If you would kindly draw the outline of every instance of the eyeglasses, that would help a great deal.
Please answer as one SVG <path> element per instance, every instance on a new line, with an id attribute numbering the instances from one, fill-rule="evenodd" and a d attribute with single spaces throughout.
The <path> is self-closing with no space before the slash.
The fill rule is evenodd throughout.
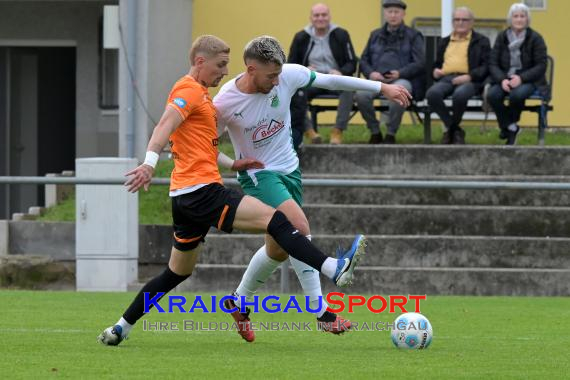
<path id="1" fill-rule="evenodd" d="M 458 23 L 462 22 L 466 23 L 472 21 L 472 19 L 470 18 L 453 18 L 453 22 L 457 22 Z"/>

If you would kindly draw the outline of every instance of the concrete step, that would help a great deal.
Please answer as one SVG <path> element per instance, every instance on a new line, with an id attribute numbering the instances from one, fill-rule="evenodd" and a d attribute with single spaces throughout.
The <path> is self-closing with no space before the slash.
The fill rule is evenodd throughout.
<path id="1" fill-rule="evenodd" d="M 433 268 L 369 267 L 363 266 L 356 269 L 354 285 L 349 288 L 337 289 L 331 281 L 321 276 L 323 294 L 333 291 L 340 291 L 346 294 L 418 295 L 450 295 L 509 296 L 570 296 L 570 269 L 560 269 L 460 268 Z M 246 266 L 237 265 L 198 264 L 192 276 L 180 285 L 173 292 L 187 291 L 198 292 L 202 291 L 231 293 L 238 286 Z M 139 271 L 140 282 L 130 285 L 129 290 L 139 290 L 145 282 L 165 269 L 161 266 L 150 266 Z M 280 292 L 280 273 L 274 273 L 258 292 Z M 293 271 L 289 268 L 289 293 L 303 293 Z"/>
<path id="2" fill-rule="evenodd" d="M 464 189 L 423 189 L 401 188 L 320 186 L 304 185 L 304 203 L 356 204 L 409 205 L 415 204 L 426 205 L 494 205 L 517 206 L 566 206 L 570 204 L 570 193 L 566 191 L 550 190 L 537 190 L 481 189 L 474 190 Z M 405 181 L 405 180 L 438 181 L 521 182 L 539 182 L 570 183 L 570 176 L 503 175 L 499 176 L 479 175 L 390 175 L 345 173 L 341 174 L 303 173 L 303 179 L 321 179 L 332 180 L 339 179 Z M 240 191 L 240 185 L 227 185 Z"/>
<path id="3" fill-rule="evenodd" d="M 320 173 L 335 174 L 370 175 L 420 175 L 424 176 L 443 175 L 490 175 L 494 176 L 507 175 L 570 175 L 570 147 L 539 147 L 535 146 L 513 147 L 474 145 L 460 146 L 426 145 L 382 145 L 378 146 L 362 145 L 348 145 L 330 146 L 308 145 L 300 154 L 301 164 L 304 174 L 316 174 Z"/>
<path id="4" fill-rule="evenodd" d="M 535 238 L 472 236 L 464 237 L 442 236 L 404 236 L 368 235 L 367 253 L 362 260 L 362 265 L 367 266 L 410 267 L 458 267 L 521 268 L 570 269 L 570 238 Z M 247 265 L 253 255 L 263 243 L 263 236 L 250 234 L 214 235 L 208 236 L 199 260 L 201 264 Z M 314 244 L 328 255 L 333 255 L 339 244 L 345 247 L 351 245 L 354 235 L 316 235 L 313 239 Z M 140 264 L 167 264 L 170 253 L 170 243 L 154 249 L 141 251 Z"/>
<path id="5" fill-rule="evenodd" d="M 498 236 L 543 237 L 569 237 L 570 207 L 523 207 L 501 206 L 432 206 L 410 205 L 346 205 L 314 204 L 303 207 L 310 224 L 312 234 L 343 234 L 349 232 L 382 235 L 439 235 L 462 236 Z"/>
<path id="6" fill-rule="evenodd" d="M 563 236 L 546 238 L 545 236 L 527 237 L 504 233 L 506 228 L 515 229 L 516 225 L 497 224 L 496 230 L 491 226 L 468 225 L 469 220 L 466 216 L 462 221 L 470 234 L 416 234 L 402 235 L 410 231 L 414 225 L 402 223 L 389 227 L 393 222 L 383 222 L 374 226 L 376 230 L 399 229 L 399 231 L 387 233 L 366 232 L 370 241 L 368 252 L 374 253 L 366 257 L 367 265 L 401 266 L 473 266 L 547 268 L 566 268 L 568 264 L 566 260 L 570 239 Z M 10 222 L 10 254 L 19 254 L 47 256 L 59 261 L 74 261 L 75 255 L 74 223 L 45 223 L 29 222 Z M 244 266 L 263 243 L 263 236 L 237 233 L 227 234 L 211 232 L 208 236 L 199 262 L 208 263 L 224 263 Z M 139 256 L 142 263 L 166 263 L 170 254 L 172 230 L 170 226 L 142 225 L 139 231 Z M 364 223 L 328 234 L 313 233 L 315 243 L 327 254 L 332 254 L 339 244 L 347 247 L 355 236 L 345 232 L 363 230 Z M 434 217 L 431 222 L 440 227 L 445 221 L 443 212 L 442 218 L 434 218 L 439 213 L 432 213 Z M 491 232 L 487 235 L 477 233 L 484 227 Z M 383 215 L 398 212 L 392 207 L 392 211 L 381 210 Z M 452 226 L 448 230 L 462 232 L 458 226 Z M 552 222 L 558 224 L 555 218 L 562 217 L 558 214 L 553 216 Z M 314 232 L 318 221 L 312 219 Z M 557 228 L 561 230 L 565 223 L 561 223 Z M 505 219 L 505 223 L 515 223 Z M 548 226 L 548 218 L 543 224 Z M 435 226 L 430 226 L 430 230 L 435 230 Z M 413 220 L 414 214 L 407 219 Z"/>
<path id="7" fill-rule="evenodd" d="M 304 193 L 304 200 L 305 204 L 316 203 L 345 204 L 405 205 L 453 205 L 482 206 L 546 206 L 551 207 L 560 206 L 564 207 L 570 205 L 570 193 L 565 191 L 535 190 L 461 190 L 439 189 L 395 189 L 360 187 L 319 187 L 305 186 Z M 570 183 L 570 177 L 567 178 Z"/>
<path id="8" fill-rule="evenodd" d="M 545 269 L 477 268 L 412 268 L 390 267 L 362 267 L 357 274 L 354 289 L 350 287 L 350 292 L 355 292 L 389 294 L 470 295 L 488 296 L 493 295 L 516 296 L 565 296 L 570 295 L 570 270 Z"/>

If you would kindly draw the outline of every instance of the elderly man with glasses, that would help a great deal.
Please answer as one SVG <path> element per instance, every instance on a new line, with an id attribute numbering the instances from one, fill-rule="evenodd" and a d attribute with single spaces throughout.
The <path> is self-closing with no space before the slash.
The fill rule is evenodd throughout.
<path id="1" fill-rule="evenodd" d="M 440 118 L 445 126 L 441 144 L 465 144 L 465 132 L 460 126 L 469 98 L 481 92 L 483 88 L 483 83 L 488 75 L 488 64 L 490 56 L 490 42 L 488 38 L 473 30 L 474 18 L 473 12 L 464 6 L 454 10 L 453 21 L 453 33 L 441 40 L 438 47 L 436 59 L 434 63 L 433 77 L 436 81 L 430 88 L 426 94 L 429 106 Z M 450 114 L 443 100 L 451 95 L 452 109 Z"/>

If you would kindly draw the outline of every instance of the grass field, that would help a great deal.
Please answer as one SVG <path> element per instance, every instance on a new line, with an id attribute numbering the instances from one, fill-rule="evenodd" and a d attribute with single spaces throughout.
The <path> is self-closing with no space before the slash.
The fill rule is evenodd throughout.
<path id="1" fill-rule="evenodd" d="M 133 297 L 133 293 L 34 292 L 2 290 L 0 294 L 0 338 L 0 373 L 3 379 L 20 378 L 183 378 L 309 379 L 328 378 L 365 379 L 372 378 L 395 379 L 411 378 L 416 379 L 567 379 L 570 372 L 570 343 L 570 298 L 478 297 L 428 297 L 422 304 L 422 313 L 430 319 L 434 329 L 434 339 L 429 349 L 421 351 L 401 351 L 393 348 L 388 331 L 361 331 L 335 336 L 317 331 L 258 331 L 255 343 L 246 343 L 233 331 L 198 332 L 184 331 L 159 332 L 143 331 L 140 322 L 127 340 L 116 348 L 99 345 L 95 339 L 102 329 L 115 322 Z M 153 311 L 144 319 L 156 322 L 179 322 L 189 319 L 206 322 L 226 322 L 232 319 L 224 313 L 160 314 Z M 269 314 L 264 312 L 252 315 L 255 322 L 280 321 L 296 322 L 315 321 L 309 314 Z M 360 307 L 354 314 L 342 313 L 346 317 L 361 322 L 393 322 L 397 314 L 374 314 Z M 194 295 L 181 293 L 189 299 Z"/>

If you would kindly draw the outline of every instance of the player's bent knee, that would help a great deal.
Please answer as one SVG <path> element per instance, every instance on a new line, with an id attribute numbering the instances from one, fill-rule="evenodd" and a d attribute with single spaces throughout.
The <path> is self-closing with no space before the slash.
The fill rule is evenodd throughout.
<path id="1" fill-rule="evenodd" d="M 266 231 L 268 225 L 275 212 L 275 209 L 267 205 L 255 198 L 249 196 L 245 196 L 238 207 L 234 221 L 234 227 L 240 228 L 244 228 L 248 230 Z"/>
<path id="2" fill-rule="evenodd" d="M 192 249 L 186 250 L 181 250 L 173 246 L 170 257 L 169 263 L 168 265 L 171 270 L 178 275 L 185 276 L 190 276 L 193 272 L 201 247 L 199 242 L 198 245 Z"/>
<path id="3" fill-rule="evenodd" d="M 186 241 L 174 240 L 173 244 L 173 248 L 174 248 L 179 252 L 183 254 L 186 253 L 190 253 L 196 249 L 203 242 L 203 238 L 197 238 L 197 239 L 190 241 Z M 187 239 L 190 240 L 192 239 Z"/>
<path id="4" fill-rule="evenodd" d="M 197 254 L 199 250 L 198 248 L 201 247 L 201 242 L 197 242 L 196 244 L 189 244 L 190 247 L 183 249 L 181 249 L 175 246 L 173 246 L 173 251 L 174 253 L 188 256 L 188 255 Z"/>

